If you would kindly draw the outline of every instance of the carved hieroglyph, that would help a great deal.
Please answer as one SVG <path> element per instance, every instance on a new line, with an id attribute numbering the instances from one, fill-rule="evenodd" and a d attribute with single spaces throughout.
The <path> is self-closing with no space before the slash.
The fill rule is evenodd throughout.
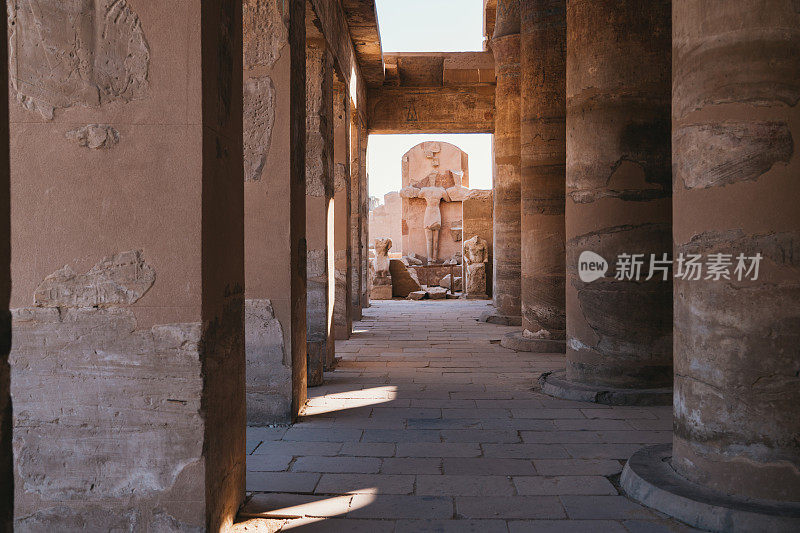
<path id="1" fill-rule="evenodd" d="M 243 118 L 244 140 L 244 159 L 245 181 L 260 181 L 268 154 L 275 117 L 275 91 L 273 82 L 269 76 L 246 79 L 244 86 L 244 114 Z"/>
<path id="2" fill-rule="evenodd" d="M 488 243 L 483 239 L 478 236 L 475 236 L 464 242 L 464 261 L 466 265 L 466 280 L 465 291 L 468 297 L 486 297 L 486 265 L 488 261 Z"/>
<path id="3" fill-rule="evenodd" d="M 148 75 L 150 52 L 138 15 L 130 8 L 125 0 L 10 0 L 8 5 L 10 72 L 11 87 L 18 101 L 27 109 L 39 112 L 45 119 L 52 120 L 55 110 L 78 105 L 94 107 L 113 101 L 128 101 L 145 97 L 149 88 Z"/>
<path id="4" fill-rule="evenodd" d="M 122 304 L 127 305 L 135 303 L 151 288 L 155 280 L 155 272 L 144 260 L 141 251 L 128 251 L 105 258 L 84 274 L 77 274 L 67 265 L 45 278 L 34 292 L 34 304 L 39 307 L 93 307 Z"/>

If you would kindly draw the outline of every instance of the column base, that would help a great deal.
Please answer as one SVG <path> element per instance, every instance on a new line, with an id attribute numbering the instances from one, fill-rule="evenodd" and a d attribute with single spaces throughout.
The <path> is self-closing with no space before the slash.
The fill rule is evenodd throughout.
<path id="1" fill-rule="evenodd" d="M 635 453 L 627 462 L 621 477 L 621 485 L 628 496 L 645 505 L 694 527 L 715 532 L 749 532 L 753 531 L 790 532 L 800 531 L 800 503 L 783 502 L 749 499 L 723 494 L 686 480 L 673 469 L 670 463 L 672 447 L 667 444 L 646 447 Z"/>
<path id="2" fill-rule="evenodd" d="M 505 335 L 500 344 L 505 348 L 520 352 L 547 353 L 566 353 L 566 340 L 540 339 L 527 337 L 520 331 L 516 331 Z"/>
<path id="3" fill-rule="evenodd" d="M 480 316 L 479 321 L 498 325 L 515 326 L 522 326 L 522 316 L 510 316 L 498 314 L 497 311 L 486 311 Z"/>
<path id="4" fill-rule="evenodd" d="M 566 380 L 566 371 L 543 373 L 539 380 L 543 393 L 562 399 L 620 406 L 663 406 L 672 405 L 672 388 L 644 389 L 627 389 L 606 387 L 586 384 Z"/>

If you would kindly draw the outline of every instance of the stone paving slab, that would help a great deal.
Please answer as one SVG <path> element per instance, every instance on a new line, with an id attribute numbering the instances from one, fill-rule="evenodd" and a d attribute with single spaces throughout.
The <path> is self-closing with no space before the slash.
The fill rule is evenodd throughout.
<path id="1" fill-rule="evenodd" d="M 481 301 L 450 300 L 426 302 L 374 301 L 349 341 L 337 341 L 338 371 L 324 373 L 325 384 L 308 390 L 309 399 L 297 424 L 290 426 L 247 429 L 248 470 L 247 487 L 250 500 L 235 530 L 239 533 L 274 533 L 281 531 L 370 533 L 427 532 L 457 533 L 586 532 L 682 533 L 692 531 L 618 494 L 615 482 L 625 460 L 645 444 L 671 441 L 671 409 L 662 407 L 616 407 L 555 399 L 541 393 L 537 381 L 541 372 L 564 369 L 564 355 L 514 353 L 497 344 L 503 335 L 517 328 L 482 323 L 475 320 L 489 305 Z"/>

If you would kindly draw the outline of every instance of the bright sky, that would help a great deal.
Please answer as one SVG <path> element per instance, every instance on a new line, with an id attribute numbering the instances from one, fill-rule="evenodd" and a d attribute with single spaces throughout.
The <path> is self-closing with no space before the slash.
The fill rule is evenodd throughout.
<path id="1" fill-rule="evenodd" d="M 483 35 L 483 0 L 377 0 L 376 4 L 383 52 L 478 51 L 482 50 Z"/>
<path id="2" fill-rule="evenodd" d="M 383 194 L 401 189 L 401 158 L 410 148 L 424 141 L 439 141 L 451 143 L 457 146 L 469 155 L 470 189 L 492 189 L 491 152 L 491 134 L 485 134 L 399 134 L 397 135 L 370 135 L 368 145 L 369 195 L 378 197 L 383 202 Z"/>
<path id="3" fill-rule="evenodd" d="M 482 10 L 483 0 L 376 0 L 383 52 L 478 51 L 483 49 Z M 470 188 L 490 189 L 492 185 L 491 158 L 491 134 L 438 134 L 434 135 L 371 135 L 368 143 L 369 179 L 369 194 L 382 200 L 384 194 L 401 189 L 401 156 L 419 142 L 435 140 L 452 143 L 469 154 Z"/>

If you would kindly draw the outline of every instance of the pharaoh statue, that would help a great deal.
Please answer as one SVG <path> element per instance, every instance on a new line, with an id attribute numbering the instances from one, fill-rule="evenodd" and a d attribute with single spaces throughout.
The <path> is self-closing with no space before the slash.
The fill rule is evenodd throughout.
<path id="1" fill-rule="evenodd" d="M 434 185 L 419 187 L 411 185 L 405 187 L 399 191 L 402 198 L 420 198 L 426 200 L 426 207 L 423 220 L 423 225 L 425 232 L 427 251 L 428 262 L 438 262 L 439 236 L 442 225 L 442 218 L 440 206 L 440 202 L 461 202 L 468 197 L 471 190 L 457 183 L 451 187 L 447 188 L 436 186 L 436 176 L 432 176 Z M 458 175 L 455 171 L 451 173 Z"/>
<path id="2" fill-rule="evenodd" d="M 385 239 L 376 239 L 374 248 L 376 254 L 374 267 L 376 276 L 380 276 L 387 275 L 389 271 L 389 262 L 388 253 L 393 244 L 391 239 L 387 238 Z"/>
<path id="3" fill-rule="evenodd" d="M 476 235 L 463 243 L 463 255 L 466 274 L 465 293 L 468 298 L 487 298 L 486 291 L 486 267 L 489 257 L 488 245 L 487 241 Z"/>
<path id="4" fill-rule="evenodd" d="M 371 271 L 370 298 L 376 300 L 386 300 L 392 298 L 392 281 L 389 269 L 389 260 L 388 253 L 392 246 L 392 240 L 388 238 L 384 239 L 376 239 L 374 247 L 375 253 L 375 257 Z"/>

